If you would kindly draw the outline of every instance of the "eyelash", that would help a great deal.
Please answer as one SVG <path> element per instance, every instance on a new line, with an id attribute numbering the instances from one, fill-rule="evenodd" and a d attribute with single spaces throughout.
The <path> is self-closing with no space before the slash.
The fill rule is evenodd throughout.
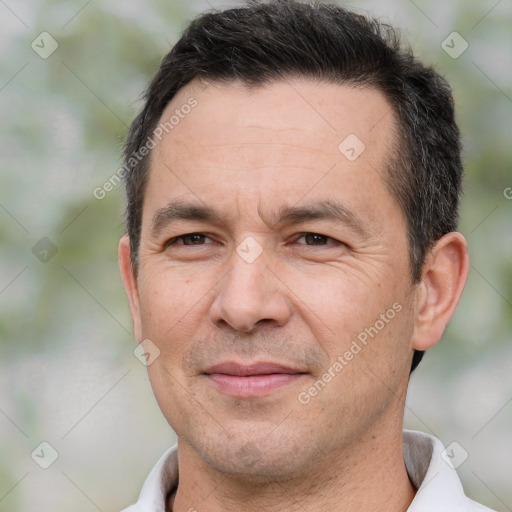
<path id="1" fill-rule="evenodd" d="M 199 236 L 209 238 L 206 234 L 198 232 L 194 232 L 174 237 L 172 238 L 165 243 L 166 248 L 172 245 L 194 246 L 195 245 L 205 245 L 203 244 L 178 244 L 177 241 L 185 238 L 195 236 Z M 329 241 L 335 242 L 335 245 L 346 245 L 346 244 L 326 235 L 314 232 L 305 232 L 297 234 L 299 235 L 296 241 L 306 236 L 311 235 L 322 237 L 326 242 Z M 309 247 L 314 247 L 319 246 L 323 247 L 333 244 L 326 243 L 324 244 L 299 244 L 301 245 L 305 245 Z"/>

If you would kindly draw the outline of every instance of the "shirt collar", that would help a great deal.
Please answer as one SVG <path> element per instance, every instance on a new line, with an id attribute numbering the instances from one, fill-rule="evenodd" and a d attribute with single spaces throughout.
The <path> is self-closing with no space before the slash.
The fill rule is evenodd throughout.
<path id="1" fill-rule="evenodd" d="M 442 458 L 444 448 L 441 442 L 436 438 L 421 432 L 404 430 L 403 435 L 403 449 L 405 465 L 410 478 L 417 490 L 416 494 L 407 512 L 430 512 L 434 510 L 438 512 L 462 512 L 472 510 L 469 506 L 469 501 L 464 493 L 463 488 L 454 468 Z"/>
<path id="2" fill-rule="evenodd" d="M 167 495 L 173 488 L 177 487 L 178 479 L 178 462 L 177 445 L 174 445 L 165 452 L 160 458 L 149 474 L 144 484 L 137 502 L 133 509 L 130 507 L 123 512 L 165 512 L 165 506 Z"/>

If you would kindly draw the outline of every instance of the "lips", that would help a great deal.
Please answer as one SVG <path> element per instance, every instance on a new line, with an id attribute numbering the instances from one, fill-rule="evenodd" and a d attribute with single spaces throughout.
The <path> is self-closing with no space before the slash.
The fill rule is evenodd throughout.
<path id="1" fill-rule="evenodd" d="M 221 374 L 242 377 L 258 375 L 279 374 L 289 374 L 306 373 L 301 370 L 270 362 L 262 362 L 244 365 L 233 362 L 223 362 L 225 363 L 216 364 L 204 372 L 207 374 Z"/>
<path id="2" fill-rule="evenodd" d="M 209 368 L 204 372 L 210 382 L 220 391 L 238 398 L 264 397 L 271 394 L 278 389 L 295 382 L 306 374 L 303 370 L 282 365 L 277 363 L 269 362 L 260 362 L 246 365 L 233 362 L 225 362 L 215 365 Z"/>

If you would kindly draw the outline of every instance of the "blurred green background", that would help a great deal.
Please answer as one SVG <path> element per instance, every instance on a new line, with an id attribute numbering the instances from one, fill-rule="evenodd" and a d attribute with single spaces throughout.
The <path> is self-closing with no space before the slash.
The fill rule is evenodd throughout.
<path id="1" fill-rule="evenodd" d="M 139 95 L 190 17 L 208 8 L 233 6 L 239 2 L 163 0 L 85 0 L 70 2 L 46 0 L 0 1 L 0 107 L 1 111 L 0 262 L 0 511 L 71 510 L 76 512 L 117 511 L 135 501 L 141 485 L 155 461 L 175 438 L 155 403 L 143 365 L 132 355 L 135 347 L 128 307 L 118 270 L 117 241 L 123 230 L 121 213 L 123 198 L 121 185 L 99 200 L 93 194 L 119 169 L 121 146 L 128 127 L 140 106 Z M 512 95 L 510 88 L 512 54 L 510 28 L 512 5 L 508 0 L 452 1 L 366 0 L 345 3 L 358 10 L 368 10 L 399 27 L 418 55 L 438 68 L 453 86 L 465 147 L 466 181 L 460 228 L 469 241 L 472 266 L 465 294 L 442 342 L 428 354 L 412 378 L 406 410 L 406 426 L 435 434 L 446 444 L 457 441 L 470 455 L 458 470 L 469 496 L 499 510 L 512 510 L 512 371 L 511 315 L 512 303 L 512 177 L 510 171 Z M 457 59 L 441 48 L 444 40 L 456 30 L 469 46 Z M 43 440 L 54 448 L 59 456 L 47 470 L 36 464 Z M 47 460 L 52 451 L 43 445 Z"/>

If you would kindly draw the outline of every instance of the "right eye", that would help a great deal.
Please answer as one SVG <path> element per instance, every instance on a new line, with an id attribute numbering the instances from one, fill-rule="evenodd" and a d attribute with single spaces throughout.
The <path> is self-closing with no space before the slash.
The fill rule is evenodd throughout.
<path id="1" fill-rule="evenodd" d="M 212 242 L 209 237 L 202 233 L 189 233 L 191 234 L 186 234 L 175 237 L 167 241 L 165 244 L 166 247 L 173 245 L 182 245 L 191 246 L 204 245 L 206 240 L 210 240 L 210 244 Z"/>

